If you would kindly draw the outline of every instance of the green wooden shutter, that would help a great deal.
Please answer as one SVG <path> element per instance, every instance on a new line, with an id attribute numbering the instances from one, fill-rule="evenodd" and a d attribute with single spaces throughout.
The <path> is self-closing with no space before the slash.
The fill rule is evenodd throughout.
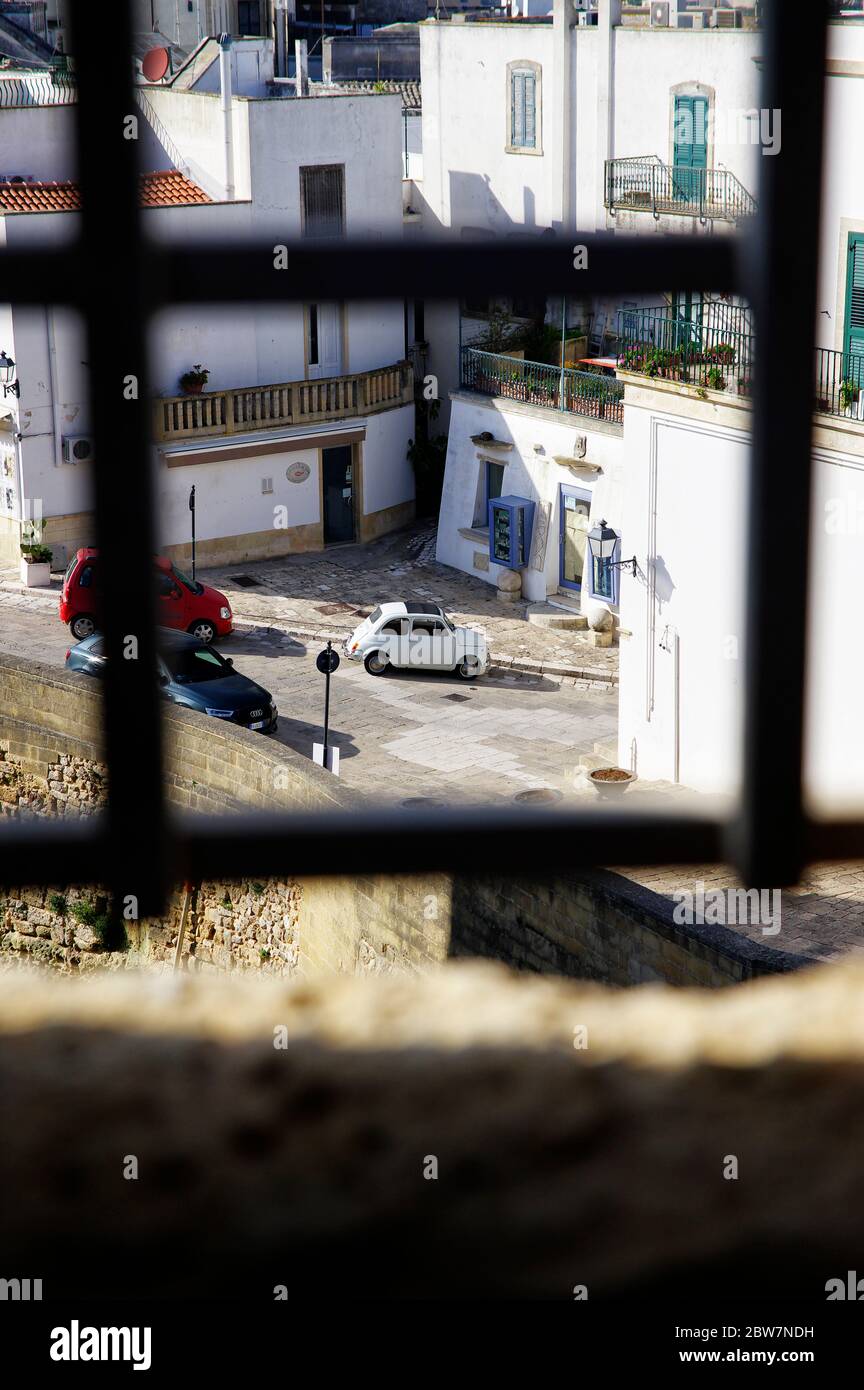
<path id="1" fill-rule="evenodd" d="M 849 238 L 846 307 L 845 344 L 848 353 L 858 359 L 853 368 L 856 373 L 856 380 L 860 380 L 864 374 L 864 234 L 853 234 Z"/>
<path id="2" fill-rule="evenodd" d="M 534 148 L 536 144 L 536 79 L 534 73 L 523 71 L 514 71 L 511 76 L 511 145 L 516 148 Z"/>

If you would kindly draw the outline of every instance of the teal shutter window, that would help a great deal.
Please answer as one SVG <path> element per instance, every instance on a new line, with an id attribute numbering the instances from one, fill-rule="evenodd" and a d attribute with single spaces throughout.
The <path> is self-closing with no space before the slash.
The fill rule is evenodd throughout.
<path id="1" fill-rule="evenodd" d="M 849 238 L 846 304 L 845 349 L 855 360 L 850 363 L 849 376 L 853 375 L 857 382 L 864 380 L 864 234 L 852 233 Z"/>
<path id="2" fill-rule="evenodd" d="M 675 188 L 679 196 L 687 199 L 698 197 L 704 180 L 701 172 L 707 169 L 707 145 L 708 101 L 705 97 L 682 96 L 675 98 L 674 113 L 673 150 Z"/>
<path id="3" fill-rule="evenodd" d="M 526 70 L 514 70 L 511 75 L 511 145 L 515 148 L 536 148 L 536 78 L 534 73 Z"/>

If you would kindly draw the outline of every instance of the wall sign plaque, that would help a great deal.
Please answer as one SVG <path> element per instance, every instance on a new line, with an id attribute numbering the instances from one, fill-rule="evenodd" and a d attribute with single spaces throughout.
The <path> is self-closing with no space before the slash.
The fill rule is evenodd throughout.
<path id="1" fill-rule="evenodd" d="M 286 477 L 289 482 L 296 483 L 301 483 L 306 481 L 310 477 L 311 471 L 310 465 L 303 461 L 297 461 L 288 466 L 286 470 Z"/>

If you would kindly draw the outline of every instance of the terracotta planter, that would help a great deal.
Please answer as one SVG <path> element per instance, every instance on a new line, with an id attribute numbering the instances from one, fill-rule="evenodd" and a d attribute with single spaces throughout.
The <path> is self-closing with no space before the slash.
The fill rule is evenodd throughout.
<path id="1" fill-rule="evenodd" d="M 183 389 L 183 395 L 199 395 L 203 392 L 204 386 L 204 382 L 199 382 L 197 383 L 187 384 Z"/>

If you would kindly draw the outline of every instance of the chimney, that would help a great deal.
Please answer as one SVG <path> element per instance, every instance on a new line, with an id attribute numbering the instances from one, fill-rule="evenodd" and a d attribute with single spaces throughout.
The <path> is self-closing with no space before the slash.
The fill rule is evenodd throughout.
<path id="1" fill-rule="evenodd" d="M 298 97 L 307 97 L 309 93 L 308 62 L 308 44 L 306 40 L 295 40 L 295 67 L 296 77 L 295 92 Z"/>
<path id="2" fill-rule="evenodd" d="M 232 102 L 231 48 L 232 42 L 228 34 L 224 33 L 219 36 L 220 55 L 219 60 L 222 121 L 223 121 L 225 199 L 231 201 L 235 198 Z"/>
<path id="3" fill-rule="evenodd" d="M 295 11 L 295 6 L 287 0 L 274 0 L 274 57 L 275 75 L 284 78 L 288 76 L 289 28 L 289 22 Z"/>

